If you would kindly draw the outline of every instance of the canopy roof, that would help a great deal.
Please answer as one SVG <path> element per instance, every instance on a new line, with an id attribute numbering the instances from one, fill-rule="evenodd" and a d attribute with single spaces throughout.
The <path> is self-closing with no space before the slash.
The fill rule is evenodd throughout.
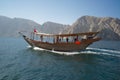
<path id="1" fill-rule="evenodd" d="M 87 36 L 91 35 L 95 35 L 99 33 L 100 32 L 86 32 L 84 33 L 76 33 L 70 34 L 72 33 L 68 34 L 53 34 L 41 33 L 35 33 L 35 34 L 42 36 L 55 37 L 56 36 L 63 37 L 76 36 L 80 36 L 87 35 Z"/>

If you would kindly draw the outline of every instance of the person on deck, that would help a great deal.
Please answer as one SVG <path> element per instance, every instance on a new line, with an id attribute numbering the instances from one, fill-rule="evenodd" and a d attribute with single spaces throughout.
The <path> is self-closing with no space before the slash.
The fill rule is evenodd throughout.
<path id="1" fill-rule="evenodd" d="M 67 43 L 69 40 L 67 36 L 66 41 Z"/>
<path id="2" fill-rule="evenodd" d="M 41 42 L 43 41 L 43 35 L 40 36 Z"/>

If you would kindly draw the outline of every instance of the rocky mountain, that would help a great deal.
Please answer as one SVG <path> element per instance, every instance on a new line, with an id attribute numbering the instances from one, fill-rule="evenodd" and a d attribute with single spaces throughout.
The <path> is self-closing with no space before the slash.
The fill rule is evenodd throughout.
<path id="1" fill-rule="evenodd" d="M 31 20 L 24 19 L 20 18 L 12 18 L 14 19 L 3 16 L 0 16 L 0 36 L 9 37 L 15 37 L 19 36 L 18 32 L 21 31 L 27 32 L 28 31 L 32 31 L 33 30 L 36 25 L 38 29 L 40 25 L 35 22 Z"/>
<path id="2" fill-rule="evenodd" d="M 65 25 L 57 23 L 51 22 L 46 22 L 40 27 L 40 31 L 46 33 L 54 34 L 58 34 L 62 32 L 64 29 L 65 28 L 69 26 L 70 25 Z"/>
<path id="3" fill-rule="evenodd" d="M 21 36 L 17 33 L 20 31 L 22 31 L 26 33 L 27 35 L 29 31 L 30 32 L 33 31 L 34 28 L 41 32 L 50 33 L 60 33 L 66 25 L 64 25 L 56 23 L 51 22 L 47 22 L 42 25 L 39 24 L 31 20 L 20 18 L 11 18 L 3 16 L 0 16 L 0 37 L 3 37 L 1 36 L 6 37 L 16 37 Z"/>
<path id="4" fill-rule="evenodd" d="M 69 27 L 67 29 L 63 30 L 63 33 L 72 33 L 87 32 L 95 31 L 99 31 L 101 32 L 97 35 L 101 37 L 102 37 L 103 40 L 120 40 L 120 19 L 116 18 L 106 17 L 101 18 L 103 17 L 86 16 L 84 16 L 80 18 L 74 23 Z"/>
<path id="5" fill-rule="evenodd" d="M 33 31 L 34 27 L 35 28 L 39 31 L 41 32 L 54 34 L 65 33 L 73 33 L 86 32 L 95 31 L 99 31 L 101 32 L 97 35 L 101 37 L 102 37 L 103 40 L 120 40 L 120 19 L 116 18 L 108 17 L 99 17 L 89 16 L 85 16 L 81 17 L 77 20 L 71 25 L 65 25 L 52 22 L 45 22 L 45 23 L 41 25 L 31 20 L 20 18 L 11 18 L 3 16 L 0 16 L 0 37 L 4 36 L 7 37 L 16 37 L 21 36 L 17 33 L 20 31 L 29 32 Z"/>

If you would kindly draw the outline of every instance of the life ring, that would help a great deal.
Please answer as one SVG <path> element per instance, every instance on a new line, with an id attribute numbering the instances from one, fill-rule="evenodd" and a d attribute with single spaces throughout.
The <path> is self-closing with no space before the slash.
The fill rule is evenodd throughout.
<path id="1" fill-rule="evenodd" d="M 75 44 L 80 45 L 82 43 L 79 41 L 75 41 Z"/>

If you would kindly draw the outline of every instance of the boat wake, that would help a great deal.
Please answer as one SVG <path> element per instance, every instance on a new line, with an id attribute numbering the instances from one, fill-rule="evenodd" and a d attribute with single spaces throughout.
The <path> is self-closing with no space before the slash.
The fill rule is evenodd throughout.
<path id="1" fill-rule="evenodd" d="M 108 49 L 95 48 L 91 48 L 91 47 L 86 48 L 86 50 L 79 52 L 61 52 L 52 50 L 48 50 L 36 47 L 34 47 L 33 50 L 47 51 L 59 54 L 64 55 L 72 55 L 85 54 L 93 54 L 102 55 L 106 55 L 113 56 L 120 57 L 120 51 Z M 28 46 L 28 48 L 31 48 L 31 46 Z"/>
<path id="2" fill-rule="evenodd" d="M 93 54 L 95 54 L 106 55 L 113 56 L 120 57 L 120 51 L 108 49 L 96 48 L 92 48 L 88 47 L 85 51 L 80 52 L 80 53 Z"/>

